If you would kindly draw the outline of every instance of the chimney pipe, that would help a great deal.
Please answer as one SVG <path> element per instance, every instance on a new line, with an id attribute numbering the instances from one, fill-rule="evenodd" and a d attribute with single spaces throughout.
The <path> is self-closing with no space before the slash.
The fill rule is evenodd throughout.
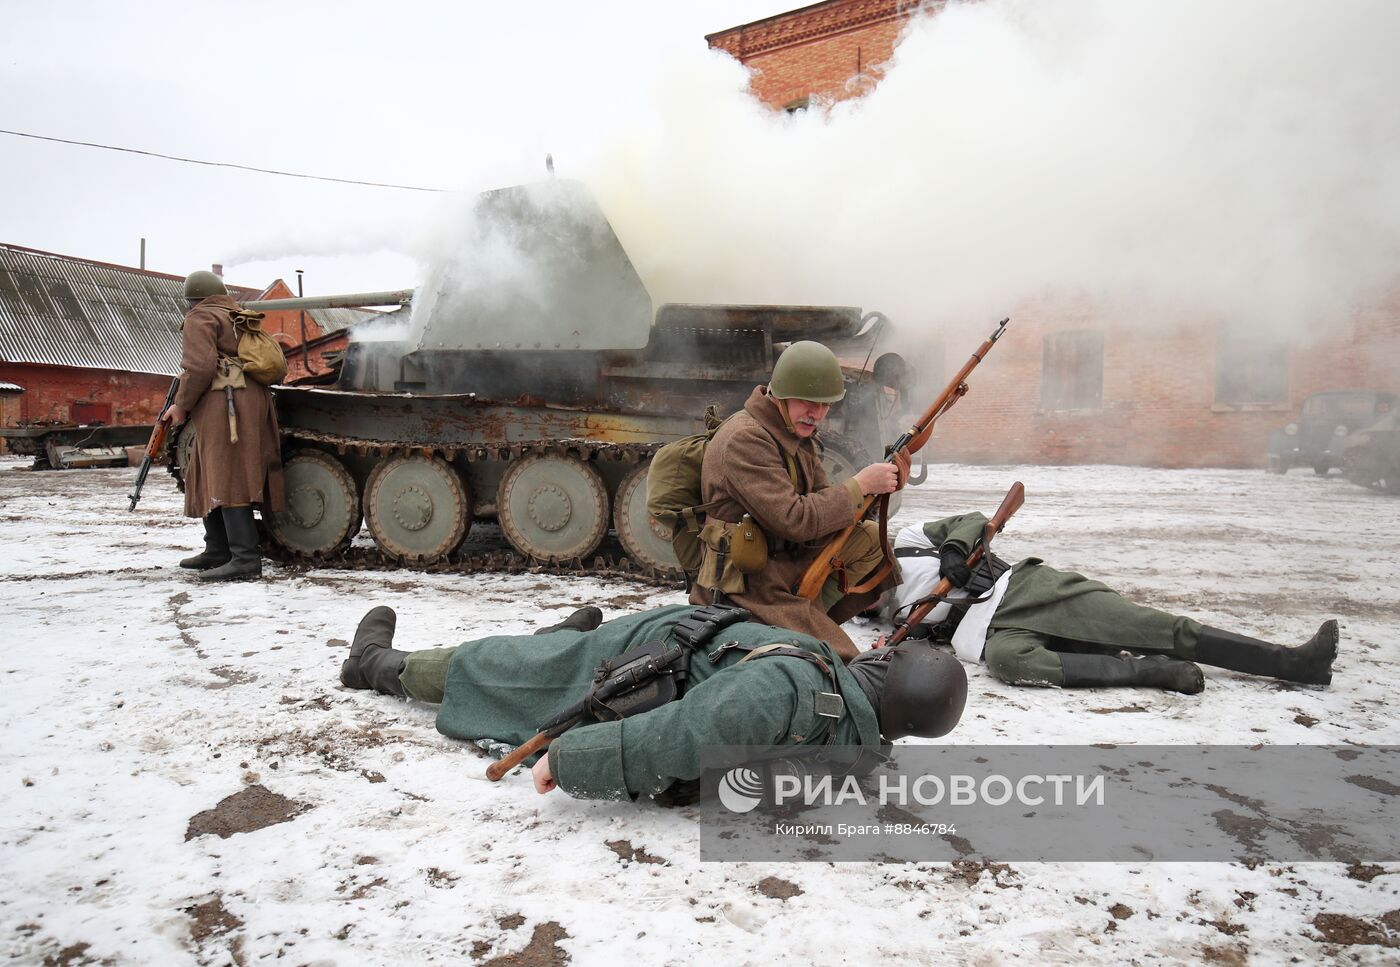
<path id="1" fill-rule="evenodd" d="M 146 238 L 142 237 L 140 240 L 140 253 L 139 266 L 143 271 L 146 267 Z"/>
<path id="2" fill-rule="evenodd" d="M 211 267 L 213 274 L 222 278 L 224 274 L 224 269 L 222 264 L 218 263 L 213 263 Z"/>

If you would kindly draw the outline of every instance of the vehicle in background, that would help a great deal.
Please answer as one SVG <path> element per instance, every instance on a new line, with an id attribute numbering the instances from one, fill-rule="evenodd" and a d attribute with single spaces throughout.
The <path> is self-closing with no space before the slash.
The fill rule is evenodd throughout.
<path id="1" fill-rule="evenodd" d="M 1296 466 L 1311 467 L 1317 475 L 1324 476 L 1332 469 L 1342 467 L 1344 462 L 1343 442 L 1352 431 L 1371 425 L 1395 408 L 1400 399 L 1397 394 L 1364 389 L 1360 390 L 1335 390 L 1313 393 L 1304 399 L 1299 419 L 1271 433 L 1268 451 L 1268 471 L 1281 474 Z"/>
<path id="2" fill-rule="evenodd" d="M 1390 494 L 1400 494 L 1400 411 L 1393 407 L 1377 421 L 1346 436 L 1344 443 L 1344 474 L 1351 482 Z"/>

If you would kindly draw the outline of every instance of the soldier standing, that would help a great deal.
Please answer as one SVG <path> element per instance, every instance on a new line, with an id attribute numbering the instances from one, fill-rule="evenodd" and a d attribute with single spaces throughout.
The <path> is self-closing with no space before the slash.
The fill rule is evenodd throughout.
<path id="1" fill-rule="evenodd" d="M 1075 687 L 1139 686 L 1195 695 L 1204 689 L 1204 676 L 1195 662 L 1277 679 L 1313 685 L 1329 685 L 1339 637 L 1337 621 L 1327 619 L 1307 643 L 1290 648 L 1199 624 L 1196 620 L 1131 603 L 1098 581 L 1047 566 L 1035 557 L 1012 566 L 989 553 L 971 570 L 965 562 L 988 519 L 978 512 L 905 527 L 895 539 L 895 555 L 901 562 L 904 583 L 895 592 L 896 605 L 902 609 L 927 596 L 941 576 L 950 580 L 973 603 L 943 602 L 925 620 L 932 627 L 941 623 L 956 653 L 966 661 L 984 661 L 994 676 L 1013 685 Z"/>
<path id="2" fill-rule="evenodd" d="M 751 621 L 739 621 L 691 650 L 683 691 L 676 700 L 626 718 L 582 723 L 557 737 L 534 766 L 535 788 L 542 794 L 558 787 L 574 797 L 625 800 L 654 795 L 712 768 L 728 768 L 740 762 L 717 762 L 710 756 L 715 747 L 794 745 L 817 749 L 828 744 L 874 748 L 904 736 L 939 737 L 954 728 L 966 703 L 966 676 L 956 659 L 921 642 L 869 653 L 845 666 L 825 643 L 809 636 Z M 397 617 L 388 607 L 376 607 L 362 618 L 339 676 L 343 685 L 440 704 L 436 725 L 441 733 L 458 739 L 491 739 L 513 745 L 524 744 L 549 717 L 577 702 L 593 682 L 599 665 L 646 643 L 667 640 L 679 626 L 708 609 L 674 605 L 616 619 L 589 631 L 592 622 L 565 622 L 563 629 L 535 635 L 487 637 L 455 647 L 407 652 L 393 649 Z"/>
<path id="3" fill-rule="evenodd" d="M 196 271 L 186 278 L 183 291 L 189 308 L 182 324 L 182 354 L 180 382 L 174 402 L 160 417 L 177 427 L 188 419 L 195 433 L 185 473 L 185 516 L 202 518 L 205 530 L 205 550 L 180 562 L 181 567 L 198 570 L 200 580 L 221 581 L 261 577 L 261 558 L 253 507 L 260 506 L 265 513 L 283 509 L 283 480 L 278 427 L 270 389 L 237 372 L 238 342 L 232 315 L 239 310 L 220 278 L 210 271 Z"/>
<path id="4" fill-rule="evenodd" d="M 864 496 L 890 493 L 902 486 L 897 469 L 890 462 L 869 465 L 841 484 L 830 485 L 820 461 L 818 429 L 833 405 L 845 397 L 845 388 L 839 363 L 829 347 L 803 340 L 790 345 L 777 360 L 768 385 L 756 387 L 741 410 L 723 424 L 706 447 L 701 474 L 702 499 L 710 509 L 700 536 L 702 562 L 690 600 L 698 605 L 712 602 L 720 591 L 725 602 L 750 610 L 762 622 L 806 633 L 829 642 L 845 661 L 854 658 L 859 651 L 839 625 L 877 600 L 880 591 L 894 584 L 892 576 L 868 593 L 846 595 L 834 575 L 815 601 L 793 593 L 807 567 L 828 541 L 855 522 Z M 875 521 L 863 521 L 848 541 L 844 558 L 848 583 L 853 584 L 874 573 L 884 560 Z"/>

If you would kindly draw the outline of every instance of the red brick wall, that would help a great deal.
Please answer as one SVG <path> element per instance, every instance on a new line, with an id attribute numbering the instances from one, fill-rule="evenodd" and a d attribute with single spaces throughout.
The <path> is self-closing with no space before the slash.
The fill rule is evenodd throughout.
<path id="1" fill-rule="evenodd" d="M 1252 467 L 1265 465 L 1269 431 L 1295 418 L 1303 398 L 1314 391 L 1351 387 L 1400 391 L 1400 292 L 1361 309 L 1354 320 L 1313 337 L 1313 342 L 1288 354 L 1288 401 L 1279 404 L 1221 405 L 1216 402 L 1217 333 L 1215 323 L 1184 317 L 1169 325 L 1138 326 L 1105 316 L 1093 306 L 1066 300 L 1018 307 L 1010 331 L 971 379 L 972 393 L 942 421 L 928 453 L 931 459 L 979 462 L 1110 463 L 1131 465 Z M 871 70 L 890 58 L 915 3 L 898 0 L 831 0 L 707 36 L 710 46 L 724 50 L 753 70 L 751 91 L 775 109 L 812 95 L 841 99 L 867 93 L 879 79 Z M 1102 407 L 1088 412 L 1046 412 L 1041 409 L 1042 346 L 1046 333 L 1089 328 L 1103 332 L 1103 396 Z M 936 380 L 938 390 L 986 335 L 986 331 L 942 334 L 947 371 Z M 861 82 L 848 83 L 861 71 Z"/>
<path id="2" fill-rule="evenodd" d="M 897 38 L 906 21 L 905 12 L 912 4 L 898 0 L 835 0 L 708 36 L 711 47 L 725 50 L 752 70 L 751 90 L 761 100 L 779 109 L 810 95 L 838 100 L 862 94 L 875 85 L 879 66 L 891 59 Z"/>
<path id="3" fill-rule="evenodd" d="M 264 331 L 273 335 L 280 333 L 285 334 L 291 345 L 299 345 L 303 340 L 300 319 L 300 312 L 296 310 L 277 310 L 266 312 L 263 324 Z M 297 296 L 284 281 L 279 279 L 260 296 L 261 299 L 277 299 L 292 298 Z M 305 316 L 306 340 L 314 340 L 325 334 L 311 314 L 307 312 Z"/>
<path id="4" fill-rule="evenodd" d="M 1230 405 L 1216 402 L 1217 328 L 1213 322 L 1183 319 L 1175 325 L 1138 328 L 1102 318 L 1083 305 L 1020 306 L 1005 336 L 970 379 L 971 393 L 941 422 L 930 452 L 930 459 L 967 462 L 1103 463 L 1172 467 L 1263 467 L 1270 432 L 1295 418 L 1305 395 L 1322 390 L 1355 387 L 1400 391 L 1400 313 L 1380 306 L 1288 353 L 1288 401 L 1283 403 Z M 1050 332 L 1091 328 L 1103 332 L 1103 401 L 1100 409 L 1078 412 L 1048 412 L 1040 409 L 1044 336 Z M 986 333 L 965 332 L 944 337 L 948 371 L 945 382 Z"/>
<path id="5" fill-rule="evenodd" d="M 343 330 L 323 342 L 307 348 L 311 368 L 318 374 L 326 372 L 330 368 L 324 359 L 327 354 L 333 352 L 343 352 L 348 344 L 348 331 Z M 289 369 L 286 379 L 288 382 L 309 374 L 299 346 L 290 348 L 284 347 Z"/>
<path id="6" fill-rule="evenodd" d="M 138 424 L 154 422 L 172 380 L 169 376 L 125 372 L 121 371 L 0 362 L 0 382 L 12 382 L 24 387 L 17 406 L 5 408 L 6 425 L 14 425 L 21 421 L 70 421 L 73 402 L 109 403 L 112 407 L 112 424 Z"/>

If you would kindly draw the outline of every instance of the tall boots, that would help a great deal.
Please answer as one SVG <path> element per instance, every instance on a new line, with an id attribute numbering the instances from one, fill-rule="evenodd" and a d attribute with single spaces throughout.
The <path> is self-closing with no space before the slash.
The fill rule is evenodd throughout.
<path id="1" fill-rule="evenodd" d="M 222 511 L 216 508 L 203 518 L 205 534 L 205 547 L 201 553 L 181 560 L 179 566 L 186 569 L 205 570 L 224 565 L 230 561 L 231 555 Z"/>
<path id="2" fill-rule="evenodd" d="M 600 609 L 594 606 L 586 606 L 575 611 L 559 623 L 534 631 L 533 635 L 542 635 L 564 630 L 574 630 L 585 632 L 594 630 L 602 624 L 602 613 Z"/>
<path id="3" fill-rule="evenodd" d="M 378 606 L 369 611 L 360 622 L 351 645 L 349 657 L 343 662 L 340 677 L 341 684 L 353 689 L 372 689 L 379 693 L 407 697 L 399 678 L 409 653 L 395 650 L 392 646 L 396 625 L 396 614 L 390 607 Z"/>
<path id="4" fill-rule="evenodd" d="M 1060 653 L 1063 676 L 1063 685 L 1067 688 L 1118 686 L 1138 686 L 1189 694 L 1198 694 L 1204 689 L 1204 677 L 1199 667 L 1189 661 L 1163 655 L 1153 655 L 1145 657 L 1122 657 L 1105 654 Z"/>
<path id="5" fill-rule="evenodd" d="M 222 516 L 229 554 L 228 560 L 220 566 L 201 571 L 197 578 L 204 581 L 224 581 L 257 578 L 261 577 L 261 553 L 259 547 L 259 537 L 252 508 L 248 506 L 236 507 L 225 507 L 218 511 Z"/>
<path id="6" fill-rule="evenodd" d="M 1339 631 L 1336 619 L 1324 621 L 1314 636 L 1303 645 L 1292 648 L 1266 642 L 1210 627 L 1203 627 L 1196 644 L 1195 659 L 1205 664 L 1242 672 L 1305 684 L 1328 685 L 1331 680 L 1331 667 L 1338 651 Z"/>

